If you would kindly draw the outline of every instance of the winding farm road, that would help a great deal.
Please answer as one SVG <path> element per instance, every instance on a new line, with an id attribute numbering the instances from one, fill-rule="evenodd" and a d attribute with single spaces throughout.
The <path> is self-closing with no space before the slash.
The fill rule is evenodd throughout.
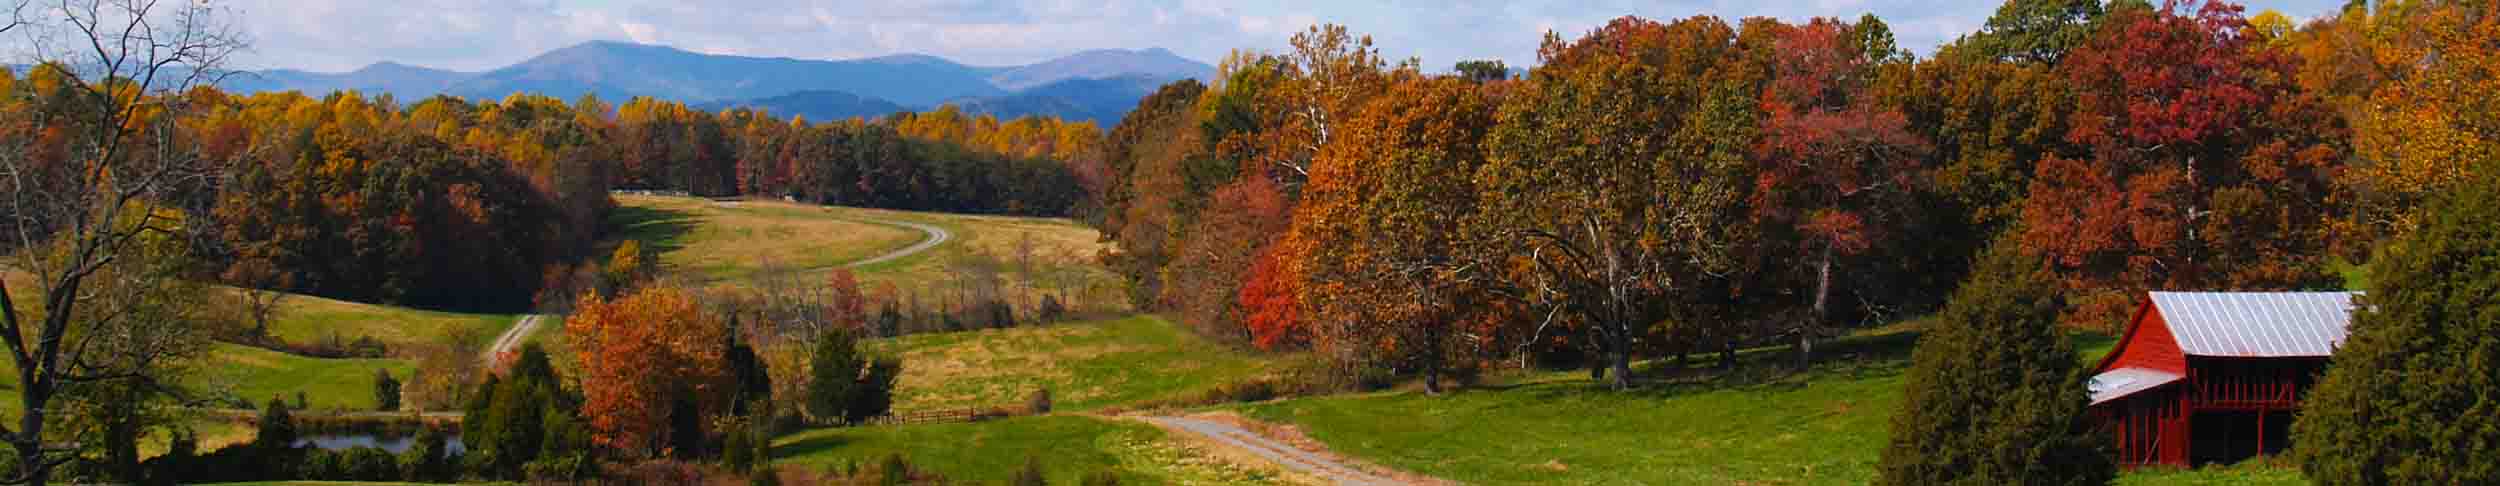
<path id="1" fill-rule="evenodd" d="M 1222 445 L 1243 450 L 1275 464 L 1343 486 L 1387 486 L 1407 484 L 1401 481 L 1371 473 L 1359 468 L 1266 437 L 1232 424 L 1208 420 L 1178 417 L 1144 417 L 1145 420 L 1171 430 L 1183 431 L 1210 439 Z"/>
<path id="2" fill-rule="evenodd" d="M 896 260 L 926 251 L 951 240 L 953 236 L 948 230 L 932 225 L 901 221 L 875 220 L 874 223 L 906 227 L 924 232 L 928 237 L 912 245 L 874 257 L 849 263 L 845 267 L 856 268 Z M 483 354 L 480 359 L 490 366 L 496 365 L 499 357 L 514 351 L 534 334 L 543 320 L 541 315 L 527 315 L 497 338 Z"/>
<path id="3" fill-rule="evenodd" d="M 849 263 L 846 267 L 855 268 L 882 263 L 910 256 L 931 249 L 950 240 L 953 235 L 943 228 L 926 224 L 901 221 L 870 220 L 874 223 L 912 228 L 926 233 L 928 237 L 917 243 L 898 250 L 874 257 Z"/>
<path id="4" fill-rule="evenodd" d="M 491 368 L 498 364 L 499 357 L 514 351 L 532 335 L 543 320 L 541 315 L 524 315 L 519 321 L 497 338 L 493 344 L 481 357 L 484 363 Z"/>

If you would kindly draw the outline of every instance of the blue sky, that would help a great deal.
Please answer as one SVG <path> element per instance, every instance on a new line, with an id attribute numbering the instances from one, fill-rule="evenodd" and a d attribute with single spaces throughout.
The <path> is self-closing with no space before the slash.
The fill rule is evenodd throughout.
<path id="1" fill-rule="evenodd" d="M 1341 23 L 1358 33 L 1372 35 L 1383 53 L 1394 58 L 1419 57 L 1428 68 L 1443 69 L 1461 59 L 1498 58 L 1516 66 L 1532 63 L 1540 33 L 1551 29 L 1573 38 L 1619 15 L 1674 19 L 1703 13 L 1730 19 L 1770 15 L 1795 20 L 1816 16 L 1854 17 L 1871 11 L 1891 24 L 1903 46 L 1925 55 L 1942 42 L 1977 28 L 1996 8 L 1998 0 L 1588 0 L 1584 1 L 1390 0 L 1285 1 L 1155 0 L 725 0 L 705 1 L 603 0 L 230 0 L 256 43 L 238 67 L 344 71 L 382 60 L 462 70 L 482 70 L 517 62 L 545 51 L 589 40 L 616 40 L 669 45 L 701 52 L 817 59 L 845 59 L 900 53 L 926 53 L 984 66 L 1028 63 L 1085 49 L 1163 47 L 1211 64 L 1232 48 L 1281 51 L 1291 33 L 1317 22 Z M 2315 17 L 2343 0 L 2282 0 L 2250 3 L 2250 13 L 2271 8 L 2299 18 Z"/>

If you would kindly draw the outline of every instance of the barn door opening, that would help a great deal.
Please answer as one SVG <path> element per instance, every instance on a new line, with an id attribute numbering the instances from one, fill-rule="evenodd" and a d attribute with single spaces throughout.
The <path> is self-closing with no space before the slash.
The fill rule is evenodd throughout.
<path id="1" fill-rule="evenodd" d="M 2237 463 L 2264 454 L 2277 454 L 2287 449 L 2290 422 L 2294 419 L 2289 412 L 2279 411 L 2266 412 L 2248 411 L 2199 411 L 2192 416 L 2193 424 L 2189 459 L 2192 465 Z"/>

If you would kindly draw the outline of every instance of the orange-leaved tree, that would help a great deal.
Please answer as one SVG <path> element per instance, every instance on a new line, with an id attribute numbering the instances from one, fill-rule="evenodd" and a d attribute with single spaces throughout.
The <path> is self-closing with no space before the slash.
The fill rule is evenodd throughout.
<path id="1" fill-rule="evenodd" d="M 589 293 L 583 296 L 566 324 L 567 336 L 582 363 L 583 415 L 591 421 L 597 444 L 640 456 L 672 453 L 671 444 L 701 443 L 699 426 L 692 437 L 672 423 L 706 424 L 709 420 L 690 420 L 726 413 L 731 405 L 722 399 L 733 386 L 724 357 L 727 327 L 715 316 L 709 315 L 686 290 L 665 286 L 651 286 L 611 301 Z M 679 417 L 689 409 L 702 417 Z"/>
<path id="2" fill-rule="evenodd" d="M 1320 151 L 1291 240 L 1303 247 L 1304 290 L 1316 293 L 1303 301 L 1318 328 L 1342 349 L 1323 349 L 1333 355 L 1388 363 L 1398 368 L 1422 371 L 1427 393 L 1439 393 L 1442 374 L 1452 366 L 1465 346 L 1466 335 L 1455 327 L 1468 315 L 1486 308 L 1473 288 L 1494 273 L 1469 250 L 1479 238 L 1462 230 L 1476 208 L 1477 189 L 1468 176 L 1484 163 L 1483 139 L 1494 123 L 1494 104 L 1478 91 L 1478 85 L 1455 78 L 1418 79 L 1403 71 L 1400 80 L 1360 111 L 1342 120 L 1337 140 Z"/>

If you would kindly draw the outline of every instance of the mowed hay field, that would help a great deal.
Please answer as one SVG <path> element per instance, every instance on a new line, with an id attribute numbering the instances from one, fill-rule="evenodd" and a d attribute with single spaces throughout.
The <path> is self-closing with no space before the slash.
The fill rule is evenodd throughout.
<path id="1" fill-rule="evenodd" d="M 1290 425 L 1337 452 L 1395 468 L 1471 484 L 1744 484 L 1855 485 L 1872 481 L 1906 382 L 1907 362 L 1902 351 L 1877 351 L 1822 363 L 1810 372 L 1793 374 L 1767 369 L 1785 349 L 1767 349 L 1748 354 L 1749 367 L 1730 377 L 1654 383 L 1631 392 L 1611 392 L 1578 371 L 1530 373 L 1435 397 L 1409 391 L 1293 399 L 1225 408 L 1267 422 Z M 2295 469 L 2254 463 L 2192 470 L 2146 470 L 2123 473 L 2118 485 L 2290 485 L 2307 483 Z M 2085 360 L 2107 351 L 2106 338 L 2082 339 Z M 1874 335 L 1862 339 L 1891 341 L 1895 347 L 1908 342 L 1907 335 Z M 1816 346 L 1846 357 L 1850 342 Z"/>
<path id="2" fill-rule="evenodd" d="M 1020 328 L 911 335 L 867 341 L 870 349 L 903 357 L 904 363 L 895 409 L 899 411 L 985 407 L 1022 407 L 1035 390 L 1050 389 L 1056 411 L 1079 411 L 1161 400 L 1193 397 L 1215 387 L 1262 376 L 1276 367 L 1276 360 L 1241 352 L 1204 340 L 1156 316 L 1137 316 L 1118 319 Z"/>
<path id="3" fill-rule="evenodd" d="M 1191 441 L 1174 438 L 1157 428 L 1137 421 L 1079 415 L 1020 417 L 973 423 L 901 426 L 869 426 L 812 430 L 782 437 L 773 444 L 776 464 L 815 469 L 846 469 L 855 463 L 862 468 L 872 467 L 890 455 L 902 455 L 917 468 L 938 472 L 950 480 L 975 484 L 1004 484 L 1030 457 L 1041 465 L 1050 484 L 1078 484 L 1083 476 L 1107 470 L 1119 476 L 1122 484 L 1214 484 L 1237 485 L 1286 484 L 1277 470 L 1261 467 L 1248 467 L 1209 459 L 1209 451 Z"/>
<path id="4" fill-rule="evenodd" d="M 796 283 L 818 283 L 828 271 L 913 246 L 929 236 L 918 229 L 889 223 L 917 223 L 947 230 L 949 240 L 922 252 L 852 269 L 857 277 L 871 288 L 890 284 L 904 296 L 935 302 L 935 294 L 948 288 L 947 281 L 975 260 L 983 260 L 1005 279 L 1005 297 L 1020 309 L 1034 309 L 1045 292 L 1066 296 L 1071 308 L 1103 315 L 1127 311 L 1118 278 L 1094 262 L 1104 246 L 1096 231 L 1069 219 L 951 214 L 809 205 L 767 200 L 717 201 L 693 197 L 617 195 L 618 209 L 608 222 L 618 232 L 608 247 L 632 239 L 657 256 L 665 272 L 707 286 L 749 287 L 772 270 L 794 273 Z"/>
<path id="5" fill-rule="evenodd" d="M 620 195 L 614 197 L 619 205 L 608 221 L 619 233 L 617 238 L 635 240 L 648 252 L 657 254 L 662 269 L 679 276 L 708 282 L 747 278 L 771 266 L 800 271 L 829 269 L 910 245 L 924 238 L 920 231 L 850 218 L 824 207 L 769 201 L 720 201 L 688 197 Z"/>
<path id="6" fill-rule="evenodd" d="M 343 342 L 371 336 L 396 350 L 404 346 L 439 345 L 442 337 L 462 333 L 490 339 L 507 329 L 519 319 L 518 315 L 477 314 L 431 311 L 343 301 L 304 295 L 291 295 L 281 301 L 282 311 L 270 324 L 270 333 L 286 342 L 301 344 L 321 342 L 335 337 Z"/>

